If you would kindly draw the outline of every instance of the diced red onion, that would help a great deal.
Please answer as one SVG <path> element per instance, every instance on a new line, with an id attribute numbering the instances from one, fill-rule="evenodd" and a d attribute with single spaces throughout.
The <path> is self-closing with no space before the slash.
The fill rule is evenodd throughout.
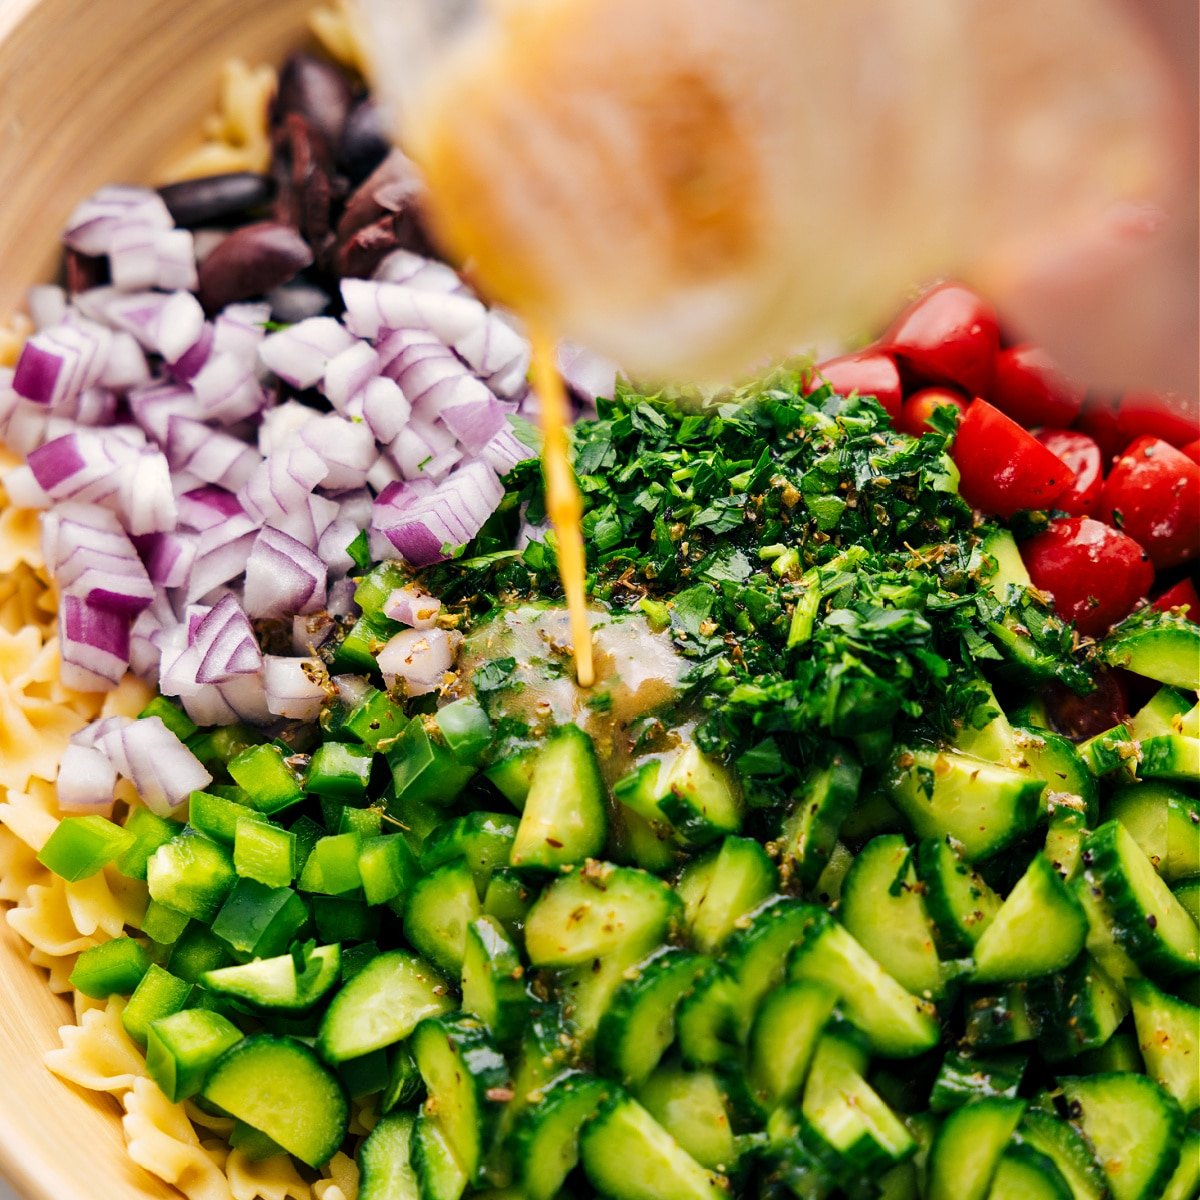
<path id="1" fill-rule="evenodd" d="M 168 443 L 169 423 L 171 417 L 178 416 L 196 420 L 202 415 L 199 403 L 190 388 L 171 382 L 154 381 L 131 391 L 128 397 L 130 409 L 137 423 L 163 447 Z"/>
<path id="2" fill-rule="evenodd" d="M 127 223 L 114 229 L 109 239 L 108 254 L 113 286 L 122 291 L 134 291 L 152 288 L 194 290 L 198 284 L 194 243 L 190 231 L 182 229 L 162 229 L 146 224 Z"/>
<path id="3" fill-rule="evenodd" d="M 190 529 L 202 531 L 221 524 L 231 517 L 244 515 L 244 511 L 235 494 L 215 486 L 206 485 L 182 494 L 177 502 L 180 523 Z"/>
<path id="4" fill-rule="evenodd" d="M 156 450 L 145 450 L 123 468 L 119 493 L 119 509 L 128 532 L 133 535 L 164 533 L 175 529 L 178 520 L 176 500 L 173 492 L 169 466 L 163 453 Z"/>
<path id="5" fill-rule="evenodd" d="M 121 729 L 132 722 L 133 718 L 121 715 L 115 715 L 95 720 L 70 736 L 69 745 L 91 748 L 100 748 L 104 740 L 112 731 Z"/>
<path id="6" fill-rule="evenodd" d="M 193 603 L 208 595 L 213 589 L 234 579 L 243 573 L 258 529 L 257 523 L 246 514 L 231 517 L 221 524 L 201 531 L 195 560 L 189 578 L 186 593 L 188 603 Z"/>
<path id="7" fill-rule="evenodd" d="M 436 624 L 442 602 L 416 583 L 409 583 L 393 590 L 385 600 L 382 610 L 384 615 L 414 629 L 421 630 L 433 628 Z"/>
<path id="8" fill-rule="evenodd" d="M 292 645 L 297 654 L 310 655 L 332 635 L 336 623 L 327 611 L 323 610 L 312 614 L 293 616 L 292 635 Z"/>
<path id="9" fill-rule="evenodd" d="M 122 392 L 149 382 L 150 370 L 145 356 L 136 339 L 129 333 L 119 331 L 113 335 L 108 357 L 99 381 L 104 388 Z"/>
<path id="10" fill-rule="evenodd" d="M 73 400 L 81 391 L 98 384 L 104 371 L 112 341 L 112 333 L 107 328 L 80 318 L 40 331 L 27 340 L 18 359 L 12 383 L 13 389 L 24 398 L 56 409 Z"/>
<path id="11" fill-rule="evenodd" d="M 421 478 L 440 480 L 463 458 L 462 451 L 457 448 L 454 435 L 442 426 L 413 418 L 400 433 L 389 448 L 389 455 L 395 461 L 402 476 L 410 481 Z"/>
<path id="12" fill-rule="evenodd" d="M 212 776 L 191 751 L 157 716 L 134 721 L 104 738 L 101 747 L 122 775 L 129 779 L 145 806 L 160 816 L 170 816 L 186 802 L 192 791 L 201 790 L 212 782 Z"/>
<path id="13" fill-rule="evenodd" d="M 475 461 L 461 466 L 439 484 L 434 491 L 403 509 L 385 529 L 388 538 L 403 558 L 413 566 L 422 567 L 444 560 L 458 547 L 474 538 L 503 499 L 503 487 L 495 473 L 486 463 Z"/>
<path id="14" fill-rule="evenodd" d="M 186 349 L 180 357 L 168 363 L 168 369 L 172 378 L 183 384 L 190 384 L 209 360 L 212 353 L 215 336 L 213 326 L 205 322 L 196 341 Z"/>
<path id="15" fill-rule="evenodd" d="M 358 535 L 363 525 L 339 515 L 320 535 L 317 547 L 318 555 L 328 567 L 331 574 L 337 575 L 344 574 L 353 568 L 354 561 L 347 549 Z"/>
<path id="16" fill-rule="evenodd" d="M 329 498 L 338 504 L 338 520 L 348 520 L 360 529 L 364 528 L 370 523 L 374 505 L 374 497 L 366 486 L 332 494 Z"/>
<path id="17" fill-rule="evenodd" d="M 356 585 L 352 579 L 344 578 L 334 582 L 330 587 L 326 602 L 326 609 L 333 617 L 357 617 L 360 611 L 355 599 Z"/>
<path id="18" fill-rule="evenodd" d="M 320 418 L 321 414 L 315 409 L 295 400 L 289 400 L 264 412 L 257 429 L 257 443 L 259 451 L 264 457 L 279 452 L 292 443 L 305 425 Z"/>
<path id="19" fill-rule="evenodd" d="M 269 397 L 257 376 L 254 363 L 235 353 L 212 353 L 191 381 L 191 385 L 202 407 L 206 419 L 214 420 L 226 425 L 234 424 L 261 411 L 269 403 Z"/>
<path id="20" fill-rule="evenodd" d="M 404 630 L 394 635 L 378 653 L 377 662 L 388 686 L 393 687 L 397 681 L 403 681 L 407 694 L 411 696 L 426 695 L 438 689 L 453 662 L 454 646 L 447 631 L 437 628 Z"/>
<path id="21" fill-rule="evenodd" d="M 245 572 L 244 601 L 246 613 L 253 618 L 281 618 L 318 611 L 325 602 L 326 562 L 303 543 L 274 528 L 265 527 L 256 538 L 247 561 Z"/>
<path id="22" fill-rule="evenodd" d="M 28 465 L 23 465 L 6 473 L 3 478 L 3 486 L 10 502 L 15 508 L 32 509 L 49 508 L 53 501 L 40 486 Z"/>
<path id="23" fill-rule="evenodd" d="M 376 281 L 403 284 L 420 290 L 462 295 L 471 295 L 470 290 L 460 275 L 448 265 L 401 248 L 391 252 L 379 262 L 372 277 Z"/>
<path id="24" fill-rule="evenodd" d="M 262 676 L 260 673 L 241 675 L 215 686 L 219 691 L 222 699 L 236 716 L 236 719 L 259 725 L 271 724 L 272 716 L 267 706 Z"/>
<path id="25" fill-rule="evenodd" d="M 167 422 L 166 454 L 171 468 L 177 471 L 186 471 L 205 482 L 236 490 L 246 486 L 264 461 L 253 447 L 230 435 L 213 429 L 199 421 L 172 415 Z"/>
<path id="26" fill-rule="evenodd" d="M 265 327 L 271 316 L 270 304 L 263 302 L 246 302 L 227 305 L 216 317 L 214 323 L 214 346 L 218 352 L 232 354 L 248 362 L 257 362 L 259 348 L 265 336 Z"/>
<path id="27" fill-rule="evenodd" d="M 517 463 L 535 456 L 535 452 L 515 434 L 511 426 L 506 424 L 484 447 L 480 456 L 501 478 L 514 468 Z"/>
<path id="28" fill-rule="evenodd" d="M 382 330 L 427 330 L 446 345 L 452 345 L 475 329 L 487 313 L 483 305 L 471 296 L 430 291 L 402 284 L 348 278 L 341 281 L 341 291 L 346 310 L 345 322 L 348 329 L 359 336 L 375 340 Z"/>
<path id="29" fill-rule="evenodd" d="M 239 498 L 247 513 L 262 523 L 269 523 L 292 532 L 298 523 L 303 533 L 294 535 L 311 544 L 311 536 L 303 537 L 304 521 L 312 525 L 305 505 L 314 488 L 324 479 L 328 469 L 320 454 L 301 444 L 291 444 L 261 460 L 239 491 Z"/>
<path id="30" fill-rule="evenodd" d="M 137 540 L 139 552 L 152 582 L 159 588 L 177 588 L 186 585 L 196 554 L 198 539 L 195 534 L 174 531 L 153 533 Z"/>
<path id="31" fill-rule="evenodd" d="M 114 234 L 126 227 L 143 225 L 168 231 L 175 225 L 169 211 L 157 192 L 147 188 L 126 186 L 105 186 L 78 204 L 68 218 L 63 234 L 64 244 L 83 254 L 94 256 L 108 254 Z"/>
<path id="32" fill-rule="evenodd" d="M 263 687 L 267 709 L 274 715 L 292 719 L 312 721 L 317 719 L 327 698 L 326 686 L 327 676 L 321 660 L 314 658 L 296 658 L 266 655 L 263 664 Z"/>
<path id="33" fill-rule="evenodd" d="M 67 594 L 60 597 L 59 624 L 62 681 L 67 686 L 81 692 L 108 691 L 119 683 L 129 664 L 129 621 L 127 617 L 92 606 L 78 596 Z"/>
<path id="34" fill-rule="evenodd" d="M 299 440 L 324 459 L 327 470 L 321 482 L 324 487 L 335 490 L 359 487 L 365 483 L 367 472 L 378 456 L 375 438 L 370 427 L 362 422 L 353 422 L 335 414 L 325 414 L 304 425 L 299 431 Z"/>
<path id="35" fill-rule="evenodd" d="M 147 333 L 150 349 L 155 350 L 169 363 L 178 363 L 206 337 L 207 328 L 203 309 L 196 297 L 187 291 L 179 291 L 172 294 L 158 312 L 157 317 Z M 138 330 L 131 330 L 136 336 Z"/>
<path id="36" fill-rule="evenodd" d="M 252 625 L 234 596 L 226 594 L 189 632 L 189 642 L 199 655 L 195 678 L 198 684 L 222 683 L 236 676 L 255 673 L 262 668 L 262 655 Z"/>
<path id="37" fill-rule="evenodd" d="M 155 590 L 135 547 L 114 517 L 109 525 L 98 514 L 104 510 L 93 509 L 83 517 L 79 516 L 80 505 L 65 506 L 45 518 L 43 536 L 47 566 L 61 591 L 86 601 L 90 607 L 115 613 L 127 622 L 153 601 Z"/>
<path id="38" fill-rule="evenodd" d="M 293 387 L 301 390 L 312 387 L 322 380 L 329 361 L 354 344 L 355 339 L 345 326 L 335 319 L 328 317 L 313 317 L 265 337 L 259 347 L 259 354 L 264 364 L 278 376 Z"/>
<path id="39" fill-rule="evenodd" d="M 374 348 L 368 342 L 355 340 L 352 344 L 330 359 L 326 366 L 321 386 L 324 393 L 336 410 L 347 415 L 351 401 L 379 374 L 380 360 Z"/>
<path id="40" fill-rule="evenodd" d="M 337 701 L 350 708 L 356 706 L 371 689 L 371 684 L 365 676 L 353 674 L 339 674 L 331 678 L 331 683 L 335 690 Z"/>
<path id="41" fill-rule="evenodd" d="M 113 804 L 117 772 L 106 755 L 96 748 L 70 744 L 60 758 L 56 787 L 59 811 L 70 814 L 89 813 L 110 814 Z"/>
<path id="42" fill-rule="evenodd" d="M 64 318 L 67 308 L 67 296 L 64 289 L 56 285 L 35 285 L 27 291 L 27 306 L 36 330 L 41 330 L 60 323 Z"/>
<path id="43" fill-rule="evenodd" d="M 407 424 L 411 416 L 411 404 L 398 384 L 393 380 L 384 376 L 379 376 L 370 380 L 358 394 L 360 415 L 370 428 L 377 442 L 384 445 L 392 443 Z"/>

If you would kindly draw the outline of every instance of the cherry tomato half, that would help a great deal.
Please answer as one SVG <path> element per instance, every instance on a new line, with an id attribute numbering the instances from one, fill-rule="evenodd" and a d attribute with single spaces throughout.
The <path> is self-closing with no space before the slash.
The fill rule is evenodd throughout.
<path id="1" fill-rule="evenodd" d="M 918 437 L 934 428 L 928 422 L 929 416 L 936 408 L 947 405 L 955 407 L 961 412 L 965 411 L 967 406 L 967 398 L 952 388 L 931 387 L 913 393 L 904 403 L 897 426 L 902 432 Z"/>
<path id="2" fill-rule="evenodd" d="M 1179 451 L 1200 465 L 1200 438 L 1181 447 Z"/>
<path id="3" fill-rule="evenodd" d="M 895 362 L 887 353 L 874 349 L 868 349 L 858 353 L 834 358 L 818 365 L 805 387 L 806 394 L 817 389 L 823 381 L 828 383 L 836 393 L 847 396 L 854 392 L 875 397 L 895 423 L 901 414 L 902 392 L 900 374 Z"/>
<path id="4" fill-rule="evenodd" d="M 1082 635 L 1097 637 L 1130 612 L 1138 600 L 1146 596 L 1153 582 L 1154 570 L 1145 551 L 1131 537 L 1087 516 L 1055 521 L 1047 530 L 1021 545 L 1021 554 L 1035 587 L 1052 595 L 1056 612 L 1065 620 L 1073 620 Z"/>
<path id="5" fill-rule="evenodd" d="M 1133 538 L 1145 548 L 1155 566 L 1160 568 L 1178 565 L 1200 555 L 1200 465 L 1159 438 L 1145 436 L 1135 439 L 1118 458 L 1104 485 L 1098 515 Z"/>
<path id="6" fill-rule="evenodd" d="M 1021 510 L 1049 508 L 1074 481 L 1074 474 L 1062 460 L 1048 450 L 1027 431 L 983 399 L 976 398 L 969 404 L 959 425 L 952 454 L 961 474 L 960 492 L 969 503 L 987 513 L 1006 518 Z"/>
<path id="7" fill-rule="evenodd" d="M 1057 508 L 1073 516 L 1092 515 L 1099 503 L 1103 486 L 1102 455 L 1097 443 L 1085 434 L 1070 430 L 1050 429 L 1039 431 L 1035 436 L 1040 443 L 1064 462 L 1075 474 L 1075 482 L 1060 494 L 1054 503 Z"/>
<path id="8" fill-rule="evenodd" d="M 1101 449 L 1103 466 L 1106 470 L 1131 439 L 1120 431 L 1117 416 L 1117 400 L 1110 396 L 1093 393 L 1086 397 L 1083 408 L 1073 427 L 1092 438 Z"/>
<path id="9" fill-rule="evenodd" d="M 1126 442 L 1143 435 L 1158 437 L 1176 448 L 1194 440 L 1200 431 L 1200 419 L 1195 402 L 1176 394 L 1148 392 L 1126 392 L 1120 399 L 1117 409 L 1117 424 Z"/>
<path id="10" fill-rule="evenodd" d="M 957 385 L 970 395 L 987 395 L 991 388 L 999 345 L 999 328 L 996 313 L 986 301 L 962 284 L 948 282 L 936 286 L 910 305 L 894 320 L 880 340 L 881 347 L 890 352 L 914 376 L 924 382 Z"/>
<path id="11" fill-rule="evenodd" d="M 1194 583 L 1190 578 L 1185 578 L 1166 590 L 1152 602 L 1152 607 L 1161 611 L 1165 611 L 1186 606 L 1186 616 L 1192 621 L 1200 625 L 1200 596 Z"/>
<path id="12" fill-rule="evenodd" d="M 1083 394 L 1059 370 L 1044 350 L 1033 345 L 1019 345 L 1001 351 L 996 358 L 995 377 L 990 397 L 995 406 L 1025 427 L 1044 426 L 1060 429 L 1069 426 L 1079 414 L 1083 405 Z"/>

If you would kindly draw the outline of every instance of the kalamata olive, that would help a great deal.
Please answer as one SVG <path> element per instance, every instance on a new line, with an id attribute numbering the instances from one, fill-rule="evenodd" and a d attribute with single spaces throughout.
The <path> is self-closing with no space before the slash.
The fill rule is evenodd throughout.
<path id="1" fill-rule="evenodd" d="M 206 309 L 212 314 L 230 303 L 262 295 L 290 280 L 313 261 L 313 251 L 295 229 L 273 222 L 261 222 L 236 229 L 213 250 L 199 267 L 199 296 Z"/>
<path id="2" fill-rule="evenodd" d="M 274 183 L 268 176 L 250 172 L 235 172 L 181 181 L 163 186 L 158 189 L 177 226 L 189 228 L 222 222 L 262 207 L 269 202 L 274 190 Z"/>
<path id="3" fill-rule="evenodd" d="M 69 294 L 73 295 L 107 283 L 109 279 L 108 263 L 106 258 L 85 255 L 68 247 L 64 253 L 64 283 Z"/>
<path id="4" fill-rule="evenodd" d="M 341 194 L 340 181 L 335 180 L 331 152 L 327 143 L 306 118 L 298 113 L 290 113 L 272 133 L 273 151 L 272 169 L 278 185 L 273 213 L 274 219 L 297 228 L 321 260 L 332 243 L 332 207 L 335 197 Z"/>
<path id="5" fill-rule="evenodd" d="M 272 109 L 272 126 L 279 126 L 291 113 L 303 117 L 324 139 L 330 150 L 338 146 L 353 100 L 351 87 L 344 74 L 331 64 L 310 54 L 299 52 L 288 57 L 280 72 L 277 93 Z"/>
<path id="6" fill-rule="evenodd" d="M 379 111 L 369 98 L 362 98 L 351 110 L 343 129 L 336 156 L 338 166 L 353 184 L 357 185 L 367 178 L 385 159 L 391 147 Z"/>
<path id="7" fill-rule="evenodd" d="M 402 248 L 425 254 L 433 252 L 421 220 L 424 185 L 414 164 L 399 151 L 394 150 L 360 187 L 351 195 L 337 227 L 336 270 L 343 276 L 368 277 L 383 257 L 393 249 Z"/>

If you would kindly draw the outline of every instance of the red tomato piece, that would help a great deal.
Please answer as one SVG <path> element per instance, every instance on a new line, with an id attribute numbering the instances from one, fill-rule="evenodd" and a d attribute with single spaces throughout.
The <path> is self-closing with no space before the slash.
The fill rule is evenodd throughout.
<path id="1" fill-rule="evenodd" d="M 1077 418 L 1083 406 L 1084 394 L 1066 379 L 1043 349 L 1030 345 L 1019 345 L 1001 351 L 996 358 L 995 377 L 990 399 L 1002 411 L 1022 425 L 1066 428 Z"/>
<path id="2" fill-rule="evenodd" d="M 1155 566 L 1160 568 L 1178 565 L 1200 555 L 1200 465 L 1161 439 L 1145 435 L 1134 440 L 1118 458 L 1104 485 L 1098 515 L 1136 540 L 1145 548 Z"/>
<path id="3" fill-rule="evenodd" d="M 1179 451 L 1200 465 L 1200 438 L 1181 447 Z"/>
<path id="4" fill-rule="evenodd" d="M 929 416 L 936 408 L 947 405 L 955 406 L 961 413 L 967 409 L 967 398 L 960 393 L 950 388 L 931 387 L 913 393 L 904 403 L 897 426 L 903 432 L 918 437 L 934 428 L 928 423 Z"/>
<path id="5" fill-rule="evenodd" d="M 894 320 L 879 342 L 921 381 L 957 385 L 970 395 L 987 395 L 991 390 L 999 344 L 999 325 L 994 309 L 973 291 L 962 284 L 948 282 L 936 286 L 911 304 Z"/>
<path id="6" fill-rule="evenodd" d="M 1131 537 L 1087 516 L 1054 521 L 1047 530 L 1021 545 L 1021 553 L 1035 587 L 1052 595 L 1056 612 L 1065 620 L 1074 621 L 1080 633 L 1096 638 L 1131 611 L 1138 600 L 1146 596 L 1153 582 L 1154 570 L 1145 551 Z"/>
<path id="7" fill-rule="evenodd" d="M 1123 722 L 1130 714 L 1130 701 L 1121 675 L 1116 672 L 1102 669 L 1095 674 L 1096 690 L 1081 696 L 1053 680 L 1044 686 L 1043 695 L 1050 724 L 1058 732 L 1074 739 L 1085 739 L 1104 732 Z"/>
<path id="8" fill-rule="evenodd" d="M 1075 482 L 1060 494 L 1055 503 L 1056 507 L 1070 515 L 1092 515 L 1099 503 L 1103 486 L 1102 455 L 1096 441 L 1085 434 L 1070 430 L 1051 429 L 1039 431 L 1035 436 L 1039 442 L 1064 462 L 1075 474 Z"/>
<path id="9" fill-rule="evenodd" d="M 1086 397 L 1082 412 L 1074 424 L 1075 429 L 1090 436 L 1100 447 L 1104 468 L 1108 468 L 1130 439 L 1121 432 L 1117 418 L 1117 402 L 1113 397 L 1097 394 L 1091 394 Z"/>
<path id="10" fill-rule="evenodd" d="M 1176 394 L 1148 392 L 1126 392 L 1120 399 L 1117 410 L 1117 424 L 1126 442 L 1143 435 L 1157 437 L 1178 448 L 1196 439 L 1200 431 L 1200 419 L 1195 402 Z"/>
<path id="11" fill-rule="evenodd" d="M 847 396 L 854 392 L 875 397 L 895 422 L 901 413 L 902 389 L 899 371 L 894 360 L 887 354 L 876 349 L 868 349 L 858 353 L 834 358 L 818 365 L 805 387 L 806 394 L 816 390 L 822 381 L 827 382 L 837 394 Z"/>
<path id="12" fill-rule="evenodd" d="M 1190 578 L 1185 578 L 1165 591 L 1153 601 L 1152 605 L 1156 610 L 1165 611 L 1186 606 L 1186 616 L 1194 622 L 1200 624 L 1200 596 L 1194 583 Z"/>
<path id="13" fill-rule="evenodd" d="M 961 474 L 960 492 L 969 503 L 987 513 L 1006 518 L 1021 510 L 1049 508 L 1074 481 L 1074 474 L 1062 460 L 1048 450 L 1027 431 L 983 399 L 977 397 L 969 404 L 959 425 L 952 454 Z"/>

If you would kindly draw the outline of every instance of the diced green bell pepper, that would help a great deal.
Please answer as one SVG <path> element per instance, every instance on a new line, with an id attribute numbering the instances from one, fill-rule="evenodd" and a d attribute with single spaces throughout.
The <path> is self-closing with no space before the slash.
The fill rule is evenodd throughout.
<path id="1" fill-rule="evenodd" d="M 228 762 L 229 774 L 246 793 L 249 805 L 260 813 L 272 814 L 302 801 L 305 793 L 303 782 L 293 767 L 286 761 L 283 750 L 277 745 L 268 743 L 250 747 L 242 751 Z"/>
<path id="2" fill-rule="evenodd" d="M 411 721 L 387 755 L 387 760 L 392 771 L 396 799 L 422 801 L 444 806 L 453 802 L 475 773 L 474 768 L 459 762 L 449 748 L 432 738 L 423 719 L 417 718 Z"/>
<path id="3" fill-rule="evenodd" d="M 394 833 L 364 839 L 359 858 L 359 872 L 367 904 L 376 905 L 398 901 L 402 902 L 421 873 L 415 855 L 404 837 Z"/>
<path id="4" fill-rule="evenodd" d="M 492 725 L 483 708 L 478 701 L 472 698 L 463 698 L 444 706 L 437 711 L 435 718 L 448 748 L 458 762 L 476 768 L 480 765 L 492 741 Z"/>
<path id="5" fill-rule="evenodd" d="M 157 849 L 147 863 L 147 881 L 152 898 L 202 922 L 210 922 L 236 880 L 232 859 L 225 847 L 190 829 L 186 830 Z"/>
<path id="6" fill-rule="evenodd" d="M 150 899 L 141 923 L 142 930 L 151 940 L 161 945 L 173 945 L 183 933 L 192 918 L 185 914 L 155 900 Z"/>
<path id="7" fill-rule="evenodd" d="M 129 1035 L 140 1047 L 146 1045 L 150 1025 L 155 1021 L 185 1008 L 193 989 L 191 984 L 175 976 L 154 963 L 145 974 L 122 1012 L 122 1024 Z"/>
<path id="8" fill-rule="evenodd" d="M 198 733 L 199 728 L 176 703 L 162 696 L 155 696 L 138 714 L 139 719 L 158 717 L 168 729 L 182 741 L 186 741 Z"/>
<path id="9" fill-rule="evenodd" d="M 254 880 L 268 887 L 278 888 L 290 885 L 296 875 L 296 835 L 290 831 L 265 821 L 257 814 L 247 814 L 237 822 L 233 859 L 235 870 L 240 877 Z"/>
<path id="10" fill-rule="evenodd" d="M 182 831 L 183 824 L 161 817 L 146 808 L 136 808 L 129 814 L 124 827 L 127 832 L 134 835 L 134 843 L 119 856 L 116 862 L 117 869 L 128 878 L 146 879 L 148 860 L 160 846 L 166 844 Z"/>
<path id="11" fill-rule="evenodd" d="M 167 965 L 172 974 L 191 984 L 199 984 L 207 971 L 229 965 L 232 960 L 228 945 L 213 933 L 206 925 L 196 923 L 188 926 L 174 944 Z"/>
<path id="12" fill-rule="evenodd" d="M 96 999 L 104 999 L 113 994 L 129 995 L 134 991 L 152 964 L 144 947 L 131 938 L 122 936 L 83 951 L 79 956 L 70 977 L 70 984 L 83 994 Z"/>
<path id="13" fill-rule="evenodd" d="M 215 793 L 206 791 L 196 791 L 191 794 L 189 805 L 189 824 L 195 829 L 216 841 L 228 846 L 233 846 L 239 819 L 248 818 L 262 822 L 267 819 L 263 814 L 242 804 Z"/>
<path id="14" fill-rule="evenodd" d="M 185 1009 L 154 1021 L 148 1028 L 146 1064 L 149 1074 L 171 1102 L 179 1102 L 196 1094 L 201 1088 L 208 1073 L 218 1058 L 242 1038 L 242 1033 L 230 1020 L 215 1011 L 200 1009 Z"/>
<path id="15" fill-rule="evenodd" d="M 301 873 L 298 885 L 301 891 L 337 895 L 352 891 L 362 886 L 358 863 L 362 839 L 358 833 L 345 833 L 321 838 L 313 848 Z"/>
<path id="16" fill-rule="evenodd" d="M 270 888 L 251 879 L 239 879 L 213 923 L 211 931 L 234 949 L 236 955 L 251 957 L 272 957 L 282 954 L 308 923 L 309 915 L 307 905 L 292 888 Z"/>
<path id="17" fill-rule="evenodd" d="M 312 898 L 312 910 L 318 938 L 325 943 L 368 941 L 378 935 L 380 923 L 378 911 L 370 908 L 361 900 L 339 897 L 317 895 Z"/>
<path id="18" fill-rule="evenodd" d="M 84 816 L 65 817 L 61 820 L 36 857 L 38 862 L 67 881 L 74 882 L 90 877 L 132 847 L 136 840 L 136 836 L 98 813 Z"/>
<path id="19" fill-rule="evenodd" d="M 307 787 L 310 792 L 350 803 L 363 800 L 367 795 L 374 755 L 369 747 L 342 742 L 328 741 L 321 744 L 312 755 L 307 778 Z"/>

